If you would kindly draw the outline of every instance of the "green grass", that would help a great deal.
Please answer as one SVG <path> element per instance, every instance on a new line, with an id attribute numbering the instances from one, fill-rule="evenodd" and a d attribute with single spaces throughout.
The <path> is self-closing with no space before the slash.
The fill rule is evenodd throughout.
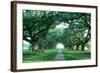
<path id="1" fill-rule="evenodd" d="M 79 51 L 71 49 L 63 49 L 62 52 L 64 55 L 65 60 L 79 60 L 90 59 L 91 58 L 91 54 L 90 51 Z"/>
<path id="2" fill-rule="evenodd" d="M 50 50 L 45 50 L 45 52 L 42 51 L 37 53 L 24 53 L 23 56 L 23 62 L 26 63 L 36 62 L 47 61 L 54 61 L 57 53 L 57 50 L 55 49 L 48 49 Z"/>
<path id="3" fill-rule="evenodd" d="M 23 53 L 23 62 L 26 63 L 38 62 L 51 61 L 55 61 L 55 58 L 57 54 L 57 49 L 47 49 L 49 50 L 42 51 L 35 53 Z M 74 50 L 69 48 L 69 50 L 67 47 L 66 49 L 62 49 L 62 53 L 63 53 L 65 61 L 66 60 L 81 60 L 90 59 L 91 58 L 91 54 L 90 51 L 80 51 Z"/>

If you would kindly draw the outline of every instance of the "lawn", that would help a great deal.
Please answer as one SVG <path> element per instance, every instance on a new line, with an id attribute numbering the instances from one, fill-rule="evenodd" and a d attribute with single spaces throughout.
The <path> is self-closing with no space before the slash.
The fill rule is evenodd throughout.
<path id="1" fill-rule="evenodd" d="M 50 49 L 36 53 L 23 53 L 23 63 L 27 63 L 38 62 L 51 61 L 55 61 L 55 60 L 57 53 L 57 49 Z M 62 49 L 62 52 L 64 56 L 65 61 L 66 60 L 81 60 L 90 59 L 91 58 L 91 54 L 90 51 L 79 51 L 71 49 Z"/>
<path id="2" fill-rule="evenodd" d="M 91 58 L 91 54 L 90 51 L 80 51 L 69 49 L 63 49 L 62 52 L 64 56 L 65 60 L 81 60 L 90 59 Z"/>
<path id="3" fill-rule="evenodd" d="M 26 63 L 36 62 L 49 61 L 54 61 L 57 53 L 57 50 L 55 49 L 48 49 L 50 50 L 45 50 L 43 53 L 43 51 L 36 53 L 23 53 L 23 62 Z"/>

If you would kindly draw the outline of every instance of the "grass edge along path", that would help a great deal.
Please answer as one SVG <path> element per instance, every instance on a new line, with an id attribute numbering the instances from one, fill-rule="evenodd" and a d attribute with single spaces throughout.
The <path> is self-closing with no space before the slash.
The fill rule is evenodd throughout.
<path id="1" fill-rule="evenodd" d="M 62 52 L 64 56 L 65 60 L 81 60 L 90 59 L 91 57 L 91 52 L 89 51 L 80 51 L 74 50 L 70 49 L 72 50 L 68 49 L 62 49 Z"/>
<path id="2" fill-rule="evenodd" d="M 54 61 L 57 54 L 57 49 L 49 49 L 47 50 L 43 51 L 45 52 L 41 51 L 43 52 L 33 53 L 24 53 L 23 56 L 23 63 L 28 63 L 37 62 L 50 61 Z"/>

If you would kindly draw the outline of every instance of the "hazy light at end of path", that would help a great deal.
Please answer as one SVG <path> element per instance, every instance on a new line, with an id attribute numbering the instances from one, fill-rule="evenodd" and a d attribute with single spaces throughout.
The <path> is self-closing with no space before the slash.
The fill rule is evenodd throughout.
<path id="1" fill-rule="evenodd" d="M 61 43 L 57 43 L 56 48 L 59 49 L 64 49 L 64 45 Z"/>
<path id="2" fill-rule="evenodd" d="M 69 27 L 69 24 L 64 22 L 61 23 L 55 27 L 58 29 L 64 29 Z"/>

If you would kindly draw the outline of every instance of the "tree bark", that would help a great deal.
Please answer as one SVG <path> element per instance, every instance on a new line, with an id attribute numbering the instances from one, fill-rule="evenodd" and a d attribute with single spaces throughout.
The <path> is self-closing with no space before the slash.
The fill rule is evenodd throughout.
<path id="1" fill-rule="evenodd" d="M 76 45 L 76 50 L 80 50 L 77 48 L 79 48 L 79 44 Z"/>
<path id="2" fill-rule="evenodd" d="M 84 51 L 85 44 L 82 44 L 81 47 L 82 48 L 81 51 Z"/>

